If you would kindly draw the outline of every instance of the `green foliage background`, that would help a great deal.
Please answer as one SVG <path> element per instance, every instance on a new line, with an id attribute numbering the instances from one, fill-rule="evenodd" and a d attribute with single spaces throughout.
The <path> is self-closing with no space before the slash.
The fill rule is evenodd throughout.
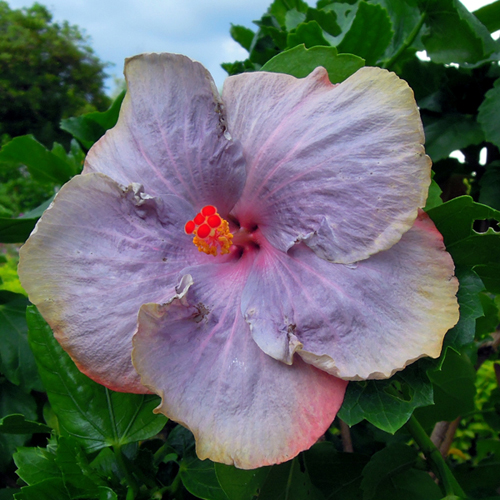
<path id="1" fill-rule="evenodd" d="M 15 167 L 27 182 L 17 190 L 0 191 L 0 241 L 4 243 L 0 267 L 0 337 L 3 345 L 0 351 L 0 499 L 156 499 L 259 500 L 293 499 L 366 500 L 500 499 L 500 368 L 499 359 L 500 259 L 500 44 L 489 35 L 500 28 L 500 4 L 498 0 L 472 14 L 457 0 L 319 0 L 314 7 L 301 0 L 275 0 L 253 30 L 240 26 L 231 26 L 231 36 L 249 52 L 246 60 L 223 64 L 229 74 L 265 70 L 303 77 L 318 65 L 325 66 L 333 83 L 341 82 L 363 65 L 376 65 L 394 71 L 412 86 L 424 121 L 427 150 L 435 165 L 426 210 L 437 225 L 454 260 L 459 281 L 460 322 L 446 335 L 444 351 L 438 360 L 421 359 L 389 380 L 350 383 L 340 414 L 323 440 L 288 463 L 247 472 L 196 458 L 190 432 L 151 412 L 157 398 L 114 393 L 83 376 L 55 341 L 49 327 L 26 298 L 15 273 L 16 245 L 24 242 L 58 186 L 80 172 L 86 150 L 116 121 L 122 94 L 106 112 L 92 112 L 70 119 L 89 103 L 99 109 L 102 103 L 75 89 L 77 108 L 60 113 L 61 128 L 74 138 L 49 145 L 35 128 L 22 129 L 21 136 L 5 143 L 0 153 L 0 171 L 6 180 Z M 36 36 L 38 25 L 51 22 L 48 12 L 38 5 L 28 16 L 27 37 Z M 30 93 L 15 79 L 11 85 L 16 99 L 37 103 L 36 88 Z M 77 30 L 64 25 L 62 32 L 78 41 Z M 458 149 L 465 156 L 462 162 L 449 155 Z M 424 49 L 431 60 L 423 61 L 416 54 Z M 0 70 L 0 93 L 5 91 L 4 75 Z M 0 27 L 0 45 L 5 43 L 5 30 Z"/>

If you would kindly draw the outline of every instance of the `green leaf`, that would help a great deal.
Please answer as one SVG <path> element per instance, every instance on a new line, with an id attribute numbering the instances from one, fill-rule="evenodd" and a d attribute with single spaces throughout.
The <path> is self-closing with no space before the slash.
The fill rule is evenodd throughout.
<path id="1" fill-rule="evenodd" d="M 475 116 L 451 114 L 453 115 L 444 115 L 437 120 L 425 125 L 426 148 L 426 152 L 434 162 L 448 157 L 451 152 L 462 149 L 472 144 L 478 144 L 484 141 L 484 135 L 480 125 L 476 121 Z"/>
<path id="2" fill-rule="evenodd" d="M 209 460 L 200 461 L 195 455 L 190 455 L 182 459 L 180 466 L 179 473 L 183 484 L 187 490 L 198 498 L 205 500 L 230 500 L 222 488 L 218 481 L 215 469 L 215 464 Z"/>
<path id="3" fill-rule="evenodd" d="M 370 500 L 376 496 L 377 489 L 380 484 L 405 471 L 412 468 L 415 464 L 417 459 L 417 453 L 415 449 L 403 444 L 396 443 L 385 448 L 374 454 L 362 472 L 363 478 L 361 483 L 361 487 L 364 493 L 363 500 Z"/>
<path id="4" fill-rule="evenodd" d="M 341 32 L 340 28 L 336 21 L 337 16 L 334 11 L 326 11 L 319 9 L 310 8 L 307 10 L 306 21 L 316 21 L 326 33 L 332 36 L 338 36 Z"/>
<path id="5" fill-rule="evenodd" d="M 34 306 L 29 306 L 27 312 L 30 345 L 34 353 L 42 381 L 47 390 L 47 394 L 53 410 L 57 416 L 62 434 L 74 436 L 88 453 L 109 446 L 118 446 L 146 439 L 155 435 L 162 429 L 167 419 L 162 415 L 156 415 L 151 412 L 160 403 L 157 396 L 116 393 L 94 382 L 80 372 L 71 359 L 62 349 L 48 326 Z"/>
<path id="6" fill-rule="evenodd" d="M 490 337 L 492 333 L 496 331 L 498 325 L 500 320 L 500 312 L 496 303 L 492 295 L 488 293 L 480 293 L 479 298 L 483 309 L 484 315 L 476 320 L 476 340 L 483 340 Z"/>
<path id="7" fill-rule="evenodd" d="M 475 407 L 474 399 L 476 392 L 475 381 L 476 375 L 475 370 L 469 359 L 452 349 L 447 349 L 444 360 L 440 368 L 436 370 L 428 370 L 428 376 L 432 380 L 434 387 L 434 405 L 417 410 L 418 419 L 424 424 L 426 421 L 430 424 L 440 421 L 452 421 L 460 415 L 473 411 Z"/>
<path id="8" fill-rule="evenodd" d="M 316 21 L 309 21 L 311 22 L 302 23 L 295 29 L 288 34 L 287 39 L 287 48 L 292 48 L 302 44 L 307 48 L 310 48 L 316 46 L 330 46 L 329 42 L 324 38 L 322 29 Z"/>
<path id="9" fill-rule="evenodd" d="M 118 500 L 118 497 L 116 493 L 108 487 L 100 486 L 99 489 L 99 500 Z"/>
<path id="10" fill-rule="evenodd" d="M 479 294 L 485 289 L 484 285 L 482 281 L 475 272 L 468 268 L 456 268 L 455 273 L 459 281 L 459 289 L 457 295 L 458 302 L 460 307 L 460 317 L 458 323 L 446 334 L 445 341 L 445 345 L 458 348 L 473 341 L 476 333 L 476 320 L 484 314 Z"/>
<path id="11" fill-rule="evenodd" d="M 438 184 L 432 179 L 429 187 L 429 191 L 428 196 L 424 210 L 427 211 L 443 204 L 443 202 L 441 197 L 442 191 Z M 434 173 L 432 170 L 432 175 L 434 178 Z"/>
<path id="12" fill-rule="evenodd" d="M 441 491 L 428 472 L 414 469 L 409 469 L 402 473 L 394 476 L 387 480 L 381 482 L 377 491 L 378 495 L 377 499 L 390 500 L 442 500 L 442 495 Z M 457 496 L 455 500 L 461 500 Z"/>
<path id="13" fill-rule="evenodd" d="M 231 37 L 245 49 L 249 52 L 255 34 L 252 30 L 243 26 L 231 24 L 230 33 Z"/>
<path id="14" fill-rule="evenodd" d="M 483 102 L 479 108 L 478 117 L 478 122 L 481 124 L 486 140 L 494 144 L 500 148 L 500 128 L 498 124 L 498 117 L 500 109 L 500 78 L 494 82 L 494 87 L 487 92 Z"/>
<path id="15" fill-rule="evenodd" d="M 39 217 L 27 218 L 29 217 L 17 218 L 10 218 L 0 217 L 0 243 L 24 243 L 33 230 Z"/>
<path id="16" fill-rule="evenodd" d="M 16 138 L 7 143 L 0 152 L 0 163 L 2 162 L 25 165 L 33 179 L 41 183 L 51 183 L 62 184 L 68 181 L 76 172 L 74 165 L 71 161 L 61 159 L 60 156 L 49 151 L 31 135 L 25 135 Z"/>
<path id="17" fill-rule="evenodd" d="M 57 447 L 55 461 L 61 472 L 64 483 L 72 498 L 83 498 L 90 497 L 94 498 L 98 496 L 98 486 L 105 486 L 104 482 L 94 472 L 89 466 L 87 458 L 78 444 L 74 439 L 69 438 L 59 437 Z"/>
<path id="18" fill-rule="evenodd" d="M 286 40 L 287 32 L 281 29 L 280 25 L 276 21 L 275 17 L 268 15 L 264 15 L 261 20 L 255 22 L 260 28 L 253 40 L 250 49 L 249 59 L 256 69 L 259 68 L 278 53 L 286 48 Z"/>
<path id="19" fill-rule="evenodd" d="M 285 19 L 285 26 L 288 31 L 295 29 L 297 26 L 305 21 L 307 16 L 304 12 L 299 12 L 295 8 L 286 12 Z"/>
<path id="20" fill-rule="evenodd" d="M 500 30 L 500 0 L 497 0 L 474 11 L 473 13 L 483 25 L 487 28 L 490 33 Z"/>
<path id="21" fill-rule="evenodd" d="M 299 456 L 288 462 L 278 465 L 273 466 L 270 470 L 266 480 L 262 486 L 259 496 L 259 500 L 311 500 L 322 499 L 322 494 L 312 483 L 308 471 L 300 463 L 301 457 Z"/>
<path id="22" fill-rule="evenodd" d="M 454 470 L 455 476 L 463 487 L 469 498 L 478 498 L 486 500 L 498 500 L 498 492 L 500 472 L 500 461 L 493 457 L 483 460 L 475 466 L 469 463 L 458 465 Z"/>
<path id="23" fill-rule="evenodd" d="M 478 20 L 475 16 L 471 13 L 457 0 L 420 0 L 421 5 L 427 12 L 426 22 L 430 29 L 429 34 L 423 37 L 423 42 L 430 58 L 437 63 L 477 63 L 499 49 L 485 27 Z"/>
<path id="24" fill-rule="evenodd" d="M 326 500 L 362 500 L 362 491 L 360 488 L 362 477 L 362 472 L 369 459 L 368 456 L 355 453 L 343 453 L 337 451 L 332 443 L 324 441 L 316 444 L 309 450 L 304 453 L 304 460 L 312 482 L 323 494 Z"/>
<path id="25" fill-rule="evenodd" d="M 495 272 L 500 261 L 500 234 L 491 229 L 483 233 L 479 233 L 473 230 L 473 224 L 475 220 L 493 219 L 500 222 L 500 212 L 490 207 L 475 202 L 468 196 L 461 196 L 445 203 L 438 207 L 431 209 L 428 213 L 443 236 L 446 247 L 451 254 L 457 267 L 463 267 L 475 269 L 475 266 L 481 266 L 482 275 L 491 273 L 489 280 L 496 288 L 500 288 L 500 281 L 495 281 Z"/>
<path id="26" fill-rule="evenodd" d="M 374 65 L 384 54 L 394 34 L 392 30 L 392 24 L 388 14 L 387 10 L 379 5 L 369 4 L 362 0 L 359 4 L 355 17 L 349 30 L 337 47 L 339 52 L 355 54 L 365 59 L 367 65 Z"/>
<path id="27" fill-rule="evenodd" d="M 17 469 L 16 473 L 26 484 L 31 485 L 42 482 L 47 479 L 62 478 L 60 470 L 55 461 L 55 454 L 47 449 L 36 447 L 20 447 L 13 456 Z"/>
<path id="28" fill-rule="evenodd" d="M 252 470 L 243 470 L 232 466 L 216 463 L 215 470 L 218 481 L 222 489 L 230 500 L 252 500 L 257 494 L 270 471 L 270 467 L 264 467 Z"/>
<path id="29" fill-rule="evenodd" d="M 0 418 L 15 414 L 22 414 L 29 420 L 35 421 L 37 419 L 36 402 L 32 396 L 21 391 L 15 386 L 4 379 L 0 381 Z M 4 468 L 12 459 L 12 455 L 18 446 L 22 446 L 31 436 L 31 434 L 0 434 L 0 469 Z"/>
<path id="30" fill-rule="evenodd" d="M 45 433 L 50 433 L 51 429 L 46 425 L 38 422 L 27 420 L 23 414 L 12 414 L 0 419 L 0 433 L 7 434 L 22 434 Z"/>
<path id="31" fill-rule="evenodd" d="M 480 186 L 479 203 L 490 206 L 496 210 L 500 210 L 500 161 L 496 161 L 486 165 L 486 170 L 480 180 L 479 185 Z M 499 104 L 499 110 L 500 108 L 500 102 Z"/>
<path id="32" fill-rule="evenodd" d="M 118 117 L 120 108 L 126 92 L 124 90 L 115 100 L 107 111 L 103 112 L 95 112 L 89 113 L 76 117 L 61 120 L 61 128 L 75 137 L 85 148 L 89 149 L 105 132 L 116 124 Z"/>
<path id="33" fill-rule="evenodd" d="M 63 482 L 62 478 L 50 478 L 31 486 L 25 486 L 13 497 L 17 500 L 55 500 L 53 499 L 62 500 L 71 500 L 71 497 Z"/>
<path id="34" fill-rule="evenodd" d="M 479 277 L 483 283 L 486 289 L 492 293 L 496 294 L 500 294 L 500 263 L 491 263 L 487 265 L 477 265 L 474 267 L 474 271 Z"/>
<path id="35" fill-rule="evenodd" d="M 302 0 L 274 0 L 268 9 L 267 13 L 275 17 L 280 26 L 285 27 L 286 25 L 286 18 L 287 12 L 293 9 L 299 12 L 307 12 L 309 5 Z"/>
<path id="36" fill-rule="evenodd" d="M 348 386 L 343 404 L 338 414 L 339 418 L 351 426 L 356 424 L 365 419 L 385 432 L 394 433 L 406 423 L 416 407 L 432 405 L 432 385 L 426 375 L 426 360 L 422 360 L 411 365 L 388 380 L 356 382 L 351 382 Z"/>
<path id="37" fill-rule="evenodd" d="M 0 293 L 0 294 L 0 340 L 2 348 L 0 350 L 0 370 L 10 382 L 21 387 L 26 392 L 30 392 L 33 388 L 39 391 L 43 390 L 36 366 L 33 354 L 29 346 L 27 337 L 28 331 L 26 320 L 26 308 L 30 302 L 23 295 L 5 292 Z"/>
<path id="38" fill-rule="evenodd" d="M 52 149 L 52 153 L 60 158 L 64 161 L 70 163 L 73 167 L 73 171 L 77 174 L 81 173 L 84 164 L 85 154 L 76 140 L 72 139 L 70 145 L 70 150 L 68 154 L 61 144 L 55 143 Z"/>
<path id="39" fill-rule="evenodd" d="M 413 32 L 421 21 L 421 13 L 418 7 L 404 0 L 372 0 L 372 3 L 380 4 L 389 14 L 394 35 L 389 46 L 384 55 L 384 59 L 388 59 L 398 51 L 403 44 L 411 41 L 411 37 L 414 36 Z M 423 45 L 420 38 L 419 33 L 406 49 L 405 56 L 413 57 L 417 50 L 423 50 Z"/>
<path id="40" fill-rule="evenodd" d="M 359 57 L 349 54 L 338 54 L 334 47 L 315 47 L 308 49 L 301 45 L 276 55 L 262 67 L 262 71 L 291 74 L 299 79 L 308 75 L 318 66 L 323 66 L 328 72 L 329 78 L 332 83 L 339 83 L 343 81 L 359 69 L 364 66 L 364 61 Z"/>

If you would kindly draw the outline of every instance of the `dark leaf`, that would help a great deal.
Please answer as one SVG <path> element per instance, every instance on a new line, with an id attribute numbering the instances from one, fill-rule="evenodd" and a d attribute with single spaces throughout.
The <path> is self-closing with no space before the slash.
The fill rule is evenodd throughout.
<path id="1" fill-rule="evenodd" d="M 428 376 L 432 380 L 434 387 L 434 405 L 417 410 L 417 415 L 422 424 L 428 424 L 429 426 L 439 421 L 452 421 L 460 415 L 473 411 L 475 407 L 474 398 L 476 393 L 475 380 L 476 374 L 470 360 L 452 349 L 447 349 L 444 361 L 439 369 L 428 371 Z"/>
<path id="2" fill-rule="evenodd" d="M 476 122 L 475 117 L 467 115 L 454 115 L 443 115 L 440 119 L 425 125 L 426 148 L 426 152 L 434 162 L 448 157 L 451 152 L 462 149 L 472 144 L 478 144 L 484 141 L 484 135 L 480 125 Z"/>
<path id="3" fill-rule="evenodd" d="M 479 294 L 484 290 L 484 285 L 482 281 L 475 272 L 467 268 L 457 268 L 455 272 L 459 282 L 459 289 L 457 294 L 460 310 L 460 317 L 459 321 L 447 334 L 445 338 L 445 345 L 453 347 L 457 349 L 464 345 L 468 344 L 474 340 L 476 328 L 476 320 L 484 314 Z"/>
<path id="4" fill-rule="evenodd" d="M 215 471 L 219 484 L 230 500 L 251 500 L 257 495 L 271 468 L 265 467 L 253 470 L 244 470 L 231 466 L 215 463 Z"/>
<path id="5" fill-rule="evenodd" d="M 23 434 L 44 433 L 48 433 L 52 430 L 47 425 L 37 422 L 29 420 L 26 420 L 25 416 L 21 414 L 12 414 L 0 419 L 0 433 L 7 434 Z"/>
<path id="6" fill-rule="evenodd" d="M 13 497 L 17 500 L 55 500 L 53 499 L 62 500 L 71 500 L 71 497 L 63 482 L 62 478 L 50 478 L 52 479 L 47 479 L 32 486 L 25 486 Z"/>
<path id="7" fill-rule="evenodd" d="M 23 392 L 17 387 L 4 379 L 0 383 L 0 418 L 15 414 L 20 414 L 24 415 L 26 419 L 33 421 L 37 420 L 36 402 L 32 396 Z M 32 435 L 28 433 L 26 434 L 0 434 L 0 469 L 4 468 L 12 459 L 12 455 L 18 446 L 22 446 Z"/>
<path id="8" fill-rule="evenodd" d="M 415 465 L 417 458 L 417 451 L 411 447 L 401 444 L 396 443 L 385 448 L 374 454 L 362 472 L 363 479 L 361 483 L 361 487 L 364 493 L 363 500 L 370 500 L 376 496 L 377 489 L 380 484 L 405 471 L 410 469 Z"/>
<path id="9" fill-rule="evenodd" d="M 498 118 L 500 107 L 500 79 L 497 79 L 494 84 L 494 88 L 490 89 L 485 95 L 484 101 L 479 108 L 478 121 L 481 124 L 486 140 L 494 144 L 500 148 L 500 128 L 498 122 Z"/>
<path id="10" fill-rule="evenodd" d="M 496 161 L 487 165 L 486 170 L 479 183 L 480 188 L 479 203 L 490 206 L 495 209 L 500 211 L 500 161 Z M 498 108 L 500 111 L 500 101 Z"/>
<path id="11" fill-rule="evenodd" d="M 189 455 L 182 460 L 179 473 L 183 484 L 187 490 L 198 498 L 205 500 L 230 500 L 222 488 L 218 481 L 215 469 L 215 464 L 209 460 L 200 461 L 195 455 Z"/>
<path id="12" fill-rule="evenodd" d="M 28 331 L 26 320 L 26 308 L 29 304 L 28 299 L 20 294 L 7 293 L 0 294 L 0 339 L 2 347 L 0 350 L 0 370 L 7 378 L 12 383 L 20 386 L 26 392 L 30 392 L 32 388 L 41 391 L 43 390 L 36 366 L 33 354 L 29 346 L 27 337 Z"/>
<path id="13" fill-rule="evenodd" d="M 24 243 L 33 230 L 39 217 L 29 218 L 10 218 L 0 217 L 0 243 Z"/>
<path id="14" fill-rule="evenodd" d="M 312 482 L 323 494 L 326 500 L 362 500 L 361 482 L 362 478 L 362 472 L 369 459 L 369 457 L 355 453 L 345 453 L 337 451 L 332 443 L 328 442 L 320 442 L 304 453 L 304 460 Z"/>
<path id="15" fill-rule="evenodd" d="M 269 472 L 259 495 L 259 500 L 321 500 L 324 498 L 320 490 L 313 485 L 307 469 L 301 465 L 300 461 L 302 457 L 300 456 L 290 461 L 272 467 Z"/>

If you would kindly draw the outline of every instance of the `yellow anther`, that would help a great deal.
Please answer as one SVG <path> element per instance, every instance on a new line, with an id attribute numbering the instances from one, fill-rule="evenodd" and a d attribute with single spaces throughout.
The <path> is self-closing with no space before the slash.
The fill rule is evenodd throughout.
<path id="1" fill-rule="evenodd" d="M 230 232 L 228 222 L 221 218 L 217 212 L 215 207 L 211 206 L 206 206 L 195 216 L 193 220 L 187 222 L 185 226 L 185 232 L 188 234 L 194 234 L 193 243 L 197 246 L 199 251 L 211 255 L 216 256 L 219 250 L 221 254 L 228 254 L 232 245 L 233 236 Z"/>

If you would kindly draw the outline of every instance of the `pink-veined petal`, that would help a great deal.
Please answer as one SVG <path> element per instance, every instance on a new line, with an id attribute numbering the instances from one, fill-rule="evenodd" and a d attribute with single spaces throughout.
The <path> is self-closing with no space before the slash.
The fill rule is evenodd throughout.
<path id="1" fill-rule="evenodd" d="M 419 207 L 424 206 L 430 181 L 430 160 L 425 154 L 423 129 L 412 91 L 407 84 L 393 73 L 377 68 L 363 68 L 339 85 L 332 85 L 325 70 L 318 68 L 305 79 L 297 79 L 289 75 L 269 73 L 248 73 L 228 78 L 224 85 L 223 95 L 230 130 L 243 144 L 248 173 L 244 192 L 234 211 L 242 224 L 257 224 L 267 239 L 278 249 L 286 252 L 296 241 L 303 240 L 321 257 L 338 263 L 352 263 L 391 247 L 413 224 Z"/>
<path id="2" fill-rule="evenodd" d="M 57 339 L 73 358 L 81 371 L 97 381 L 115 390 L 130 392 L 147 392 L 131 364 L 132 337 L 135 332 L 139 307 L 146 302 L 165 300 L 172 295 L 179 271 L 189 263 L 202 262 L 210 257 L 199 253 L 182 229 L 187 216 L 193 210 L 185 201 L 172 197 L 166 197 L 161 201 L 147 196 L 137 185 L 124 188 L 103 174 L 96 173 L 75 177 L 61 189 L 50 208 L 44 213 L 35 230 L 20 251 L 19 273 L 22 284 L 32 301 L 52 328 Z"/>
<path id="3" fill-rule="evenodd" d="M 456 296 L 458 286 L 451 257 L 445 250 L 441 236 L 428 216 L 423 211 L 413 226 L 392 248 L 353 265 L 333 264 L 320 258 L 304 245 L 297 245 L 286 255 L 267 244 L 258 254 L 243 294 L 242 310 L 258 345 L 269 355 L 286 363 L 296 363 L 295 351 L 308 362 L 336 376 L 352 380 L 375 378 L 386 378 L 422 356 L 439 357 L 444 335 L 458 321 L 458 306 Z"/>
<path id="4" fill-rule="evenodd" d="M 343 400 L 346 383 L 298 359 L 294 366 L 288 366 L 268 356 L 255 344 L 240 311 L 240 295 L 248 273 L 247 264 L 240 261 L 235 265 L 231 263 L 190 268 L 179 284 L 178 293 L 167 305 L 147 304 L 142 307 L 139 316 L 138 331 L 134 338 L 133 362 L 144 384 L 163 398 L 158 411 L 189 428 L 195 434 L 198 457 L 249 469 L 286 461 L 308 448 L 328 429 Z"/>
<path id="5" fill-rule="evenodd" d="M 95 144 L 88 154 L 84 172 L 103 172 L 124 186 L 138 181 L 150 195 L 171 194 L 185 199 L 198 209 L 207 204 L 215 204 L 223 216 L 232 208 L 241 193 L 245 178 L 245 167 L 241 145 L 232 139 L 227 129 L 224 110 L 212 77 L 202 65 L 182 55 L 166 54 L 143 54 L 126 60 L 125 70 L 127 93 L 123 103 L 117 125 Z"/>

